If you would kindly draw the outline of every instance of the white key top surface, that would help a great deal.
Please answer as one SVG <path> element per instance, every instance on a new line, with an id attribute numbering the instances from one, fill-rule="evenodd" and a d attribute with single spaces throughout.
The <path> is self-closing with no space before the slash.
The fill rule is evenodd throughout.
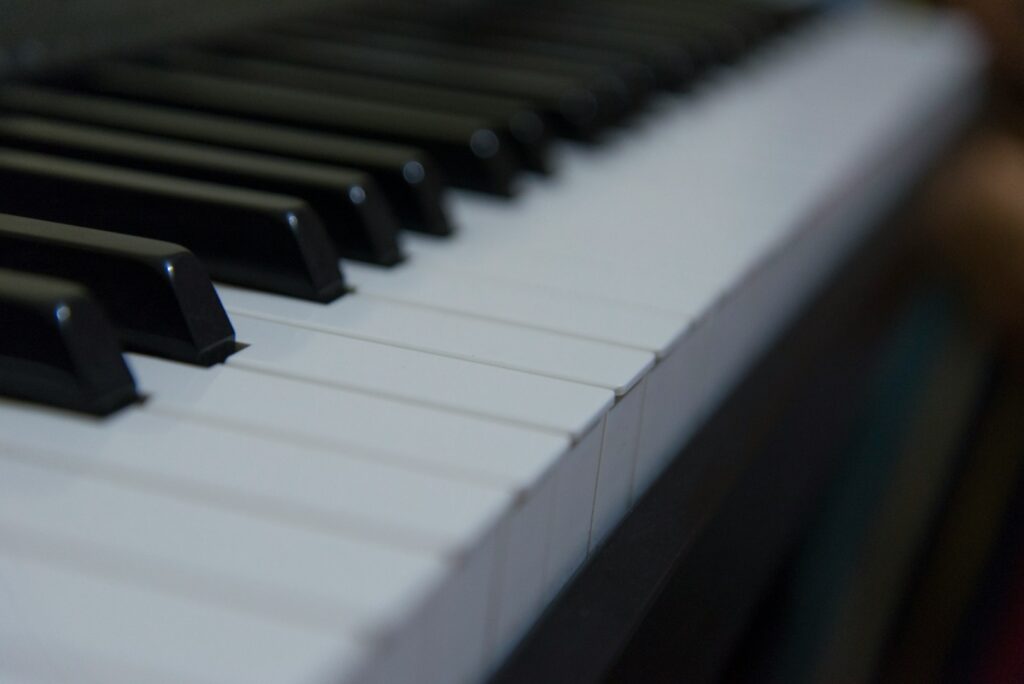
<path id="1" fill-rule="evenodd" d="M 505 279 L 643 307 L 655 306 L 689 318 L 705 316 L 724 293 L 742 283 L 744 273 L 812 217 L 816 207 L 830 200 L 872 153 L 891 149 L 915 116 L 907 108 L 921 107 L 919 93 L 934 88 L 939 63 L 964 70 L 963 52 L 949 50 L 938 26 L 926 21 L 927 28 L 894 40 L 891 15 L 868 14 L 839 21 L 831 31 L 808 32 L 758 66 L 757 61 L 721 78 L 697 98 L 664 107 L 648 125 L 629 130 L 616 144 L 566 155 L 564 174 L 550 183 L 536 184 L 513 206 L 467 195 L 454 205 L 462 231 L 449 245 L 410 236 L 411 263 Z M 809 51 L 821 58 L 807 61 Z M 907 37 L 922 39 L 908 45 Z"/>
<path id="2" fill-rule="evenodd" d="M 611 391 L 482 364 L 300 328 L 235 313 L 232 318 L 239 341 L 253 340 L 255 344 L 228 359 L 229 365 L 265 370 L 298 378 L 419 404 L 571 435 L 576 440 L 596 423 L 612 404 L 614 397 Z"/>
<path id="3" fill-rule="evenodd" d="M 97 574 L 76 571 L 53 559 L 61 551 L 3 529 L 0 537 L 0 669 L 11 668 L 31 681 L 96 683 L 118 681 L 165 683 L 180 681 L 215 684 L 243 684 L 263 682 L 326 682 L 353 672 L 364 655 L 363 647 L 336 632 L 285 625 L 254 615 L 227 610 L 213 604 L 182 599 Z"/>
<path id="4" fill-rule="evenodd" d="M 633 386 L 653 363 L 653 354 L 595 341 L 568 337 L 559 334 L 394 302 L 349 295 L 328 307 L 312 303 L 220 285 L 218 291 L 229 313 L 240 313 L 328 332 L 497 366 L 610 389 L 621 395 Z"/>
<path id="5" fill-rule="evenodd" d="M 148 408 L 258 431 L 272 432 L 296 442 L 346 450 L 361 450 L 409 467 L 479 482 L 507 484 L 526 489 L 552 468 L 569 445 L 569 439 L 427 407 L 410 405 L 368 395 L 230 367 L 202 369 L 131 354 L 131 362 L 146 391 L 152 392 Z"/>
<path id="6" fill-rule="evenodd" d="M 400 266 L 386 270 L 356 263 L 345 265 L 347 277 L 361 294 L 422 305 L 579 337 L 664 354 L 676 341 L 685 324 L 683 317 L 635 306 L 627 306 L 587 296 L 461 271 L 452 263 L 437 260 L 422 264 L 414 257 Z"/>
<path id="7" fill-rule="evenodd" d="M 503 487 L 471 484 L 401 468 L 366 455 L 309 447 L 141 410 L 128 410 L 104 421 L 0 400 L 0 443 L 17 447 L 26 459 L 115 479 L 139 488 L 152 488 L 186 498 L 214 503 L 248 513 L 290 521 L 370 541 L 451 555 L 464 552 L 467 541 L 479 539 L 512 505 L 512 494 Z"/>
<path id="8" fill-rule="evenodd" d="M 59 540 L 67 549 L 77 548 L 105 571 L 148 576 L 156 584 L 227 605 L 312 626 L 331 627 L 367 640 L 383 629 L 385 621 L 399 621 L 439 577 L 443 567 L 437 558 L 275 522 L 123 486 L 81 473 L 36 466 L 30 459 L 9 458 L 10 451 L 0 447 L 0 464 L 4 493 L 0 505 L 0 521 L 27 534 Z"/>
<path id="9" fill-rule="evenodd" d="M 499 635 L 519 629 L 533 613 L 523 613 L 525 606 L 535 610 L 571 568 L 577 567 L 586 551 L 590 518 L 579 514 L 580 505 L 592 505 L 601 440 L 584 438 L 574 446 L 564 437 L 435 409 L 231 367 L 200 369 L 132 355 L 132 361 L 144 386 L 152 392 L 146 408 L 150 411 L 274 436 L 278 439 L 344 451 L 361 451 L 396 465 L 470 483 L 504 487 L 519 503 L 509 514 L 505 557 L 523 561 L 517 568 L 506 562 L 501 573 L 503 591 L 497 600 L 501 625 Z M 556 508 L 556 495 L 572 502 Z M 600 435 L 599 425 L 591 430 Z"/>

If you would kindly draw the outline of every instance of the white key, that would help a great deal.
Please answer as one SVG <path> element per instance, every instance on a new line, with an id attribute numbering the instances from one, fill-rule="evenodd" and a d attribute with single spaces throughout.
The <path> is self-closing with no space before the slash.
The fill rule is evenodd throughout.
<path id="1" fill-rule="evenodd" d="M 573 155 L 563 180 L 537 189 L 513 207 L 478 198 L 461 198 L 456 205 L 465 228 L 450 247 L 415 238 L 409 245 L 415 261 L 493 276 L 646 306 L 653 304 L 689 316 L 700 316 L 762 256 L 795 229 L 863 157 L 863 152 L 889 143 L 878 125 L 901 120 L 892 109 L 900 102 L 916 102 L 921 77 L 913 54 L 900 41 L 865 39 L 876 27 L 852 20 L 823 40 L 805 46 L 821 53 L 821 59 L 807 60 L 803 51 L 785 55 L 775 69 L 743 74 L 736 86 L 710 90 L 700 101 L 667 107 L 662 120 L 630 134 L 617 149 L 604 148 L 591 155 Z M 679 164 L 685 158 L 700 159 L 700 164 Z M 861 97 L 870 88 L 872 98 Z"/>
<path id="2" fill-rule="evenodd" d="M 620 395 L 629 390 L 653 364 L 653 354 L 590 340 L 572 338 L 539 330 L 393 302 L 350 295 L 328 306 L 220 285 L 217 290 L 230 314 L 244 314 L 312 329 L 517 370 L 609 389 Z"/>
<path id="3" fill-rule="evenodd" d="M 410 398 L 424 404 L 565 431 L 578 441 L 588 430 L 597 436 L 576 450 L 592 459 L 583 467 L 588 474 L 599 466 L 594 455 L 605 438 L 609 440 L 608 453 L 596 457 L 605 462 L 606 486 L 601 489 L 601 508 L 622 511 L 621 502 L 604 502 L 603 497 L 626 493 L 628 503 L 629 482 L 624 478 L 608 485 L 617 468 L 631 474 L 636 445 L 635 438 L 616 439 L 605 430 L 590 430 L 611 405 L 613 396 L 610 391 L 530 374 L 300 328 L 235 313 L 233 319 L 240 339 L 254 344 L 230 359 L 229 365 L 269 371 L 390 397 Z M 633 435 L 639 428 L 639 412 L 617 410 L 614 425 Z M 581 490 L 581 484 L 597 480 L 589 476 L 570 480 L 577 507 L 585 501 L 596 501 L 593 491 Z M 572 553 L 568 570 L 553 571 L 558 586 L 583 560 L 579 553 Z M 570 528 L 577 529 L 592 516 L 592 503 L 583 512 L 572 514 Z M 587 533 L 571 540 L 573 548 L 586 548 L 591 535 L 586 523 Z M 610 485 L 615 491 L 605 494 Z"/>
<path id="4" fill-rule="evenodd" d="M 464 552 L 467 542 L 485 535 L 513 504 L 513 492 L 503 486 L 466 483 L 398 467 L 369 455 L 300 445 L 199 422 L 148 412 L 145 408 L 123 411 L 103 421 L 0 399 L 0 443 L 31 450 L 30 460 L 119 480 L 137 488 L 155 488 L 171 494 L 358 538 L 455 558 Z"/>
<path id="5" fill-rule="evenodd" d="M 2 528 L 0 538 L 0 673 L 40 684 L 134 682 L 141 684 L 166 684 L 183 681 L 214 684 L 249 684 L 263 682 L 318 682 L 341 681 L 357 670 L 365 656 L 365 647 L 335 632 L 298 627 L 117 581 L 106 576 L 69 569 L 57 559 L 63 551 Z"/>
<path id="6" fill-rule="evenodd" d="M 571 359 L 594 384 L 603 383 L 620 392 L 630 389 L 636 376 L 654 359 L 650 353 L 466 317 L 355 297 L 324 307 L 222 287 L 228 305 L 246 303 L 253 308 L 233 311 L 241 338 L 254 346 L 238 354 L 232 364 L 289 373 L 302 378 L 337 379 L 338 385 L 372 391 L 430 401 L 437 396 L 437 405 L 531 423 L 544 422 L 545 427 L 562 429 L 579 441 L 609 405 L 611 397 L 589 387 L 534 376 L 524 371 L 555 367 L 562 359 Z M 635 439 L 609 440 L 609 453 L 601 455 L 601 438 L 577 446 L 577 453 L 587 453 L 586 473 L 595 472 L 599 458 L 610 464 L 605 472 L 614 473 L 616 464 L 631 472 L 636 451 Z M 565 561 L 571 570 L 554 572 L 554 588 L 583 560 L 576 550 L 581 543 L 585 552 L 591 536 L 588 522 L 583 533 L 559 545 L 556 551 L 576 560 Z M 393 333 L 387 341 L 421 344 L 426 336 L 435 340 L 432 350 L 460 356 L 434 359 L 422 352 L 412 355 L 408 348 L 364 342 L 363 338 L 380 339 L 384 330 Z M 614 424 L 632 434 L 639 430 L 639 412 L 616 410 Z M 464 361 L 498 360 L 507 365 L 508 358 L 518 358 L 523 370 L 511 375 L 508 367 L 487 369 L 487 363 L 464 365 Z M 595 492 L 580 489 L 597 478 L 573 479 L 574 501 L 594 500 Z M 291 330 L 277 321 L 302 321 L 305 315 L 318 322 L 315 327 Z M 592 505 L 585 515 L 572 514 L 573 529 L 592 516 Z M 612 484 L 612 495 L 629 489 L 625 479 Z M 602 509 L 622 510 L 621 504 L 601 501 Z M 400 363 L 411 372 L 407 377 L 392 370 Z M 338 339 L 357 329 L 359 338 Z M 444 371 L 450 373 L 446 379 L 438 377 Z M 270 312 L 272 321 L 261 320 Z"/>
<path id="7" fill-rule="evenodd" d="M 374 544 L 429 553 L 445 561 L 449 584 L 459 588 L 458 601 L 445 617 L 444 648 L 433 645 L 424 656 L 433 661 L 433 654 L 441 653 L 450 674 L 478 670 L 486 646 L 479 626 L 485 622 L 496 587 L 499 546 L 505 540 L 499 522 L 513 504 L 511 493 L 501 489 L 448 481 L 340 453 L 307 448 L 135 410 L 123 412 L 103 422 L 57 412 L 44 411 L 10 402 L 0 402 L 0 441 L 18 445 L 7 454 L 49 467 L 102 478 L 159 496 L 169 495 L 236 510 L 246 515 L 274 519 Z"/>
<path id="8" fill-rule="evenodd" d="M 626 514 L 633 500 L 633 477 L 638 450 L 642 413 L 645 403 L 647 378 L 619 401 L 606 420 L 603 445 L 592 519 L 590 544 L 592 548 L 598 545 Z"/>
<path id="9" fill-rule="evenodd" d="M 385 270 L 362 264 L 345 264 L 347 279 L 364 295 L 422 305 L 579 337 L 663 354 L 673 345 L 684 326 L 685 318 L 642 307 L 624 305 L 554 289 L 519 283 L 458 270 L 456 264 L 439 258 L 422 265 L 415 256 L 401 266 Z M 467 226 L 460 235 L 472 230 L 474 226 Z"/>
<path id="10" fill-rule="evenodd" d="M 78 550 L 106 572 L 124 572 L 196 597 L 313 626 L 331 627 L 365 640 L 375 639 L 412 615 L 443 571 L 441 560 L 421 552 L 411 552 L 254 517 L 195 502 L 186 502 L 75 472 L 39 466 L 2 448 L 0 460 L 4 492 L 0 513 L 2 523 L 29 533 L 64 541 L 65 548 Z"/>
<path id="11" fill-rule="evenodd" d="M 734 74 L 693 102 L 665 106 L 652 126 L 625 135 L 616 148 L 569 155 L 562 180 L 535 189 L 513 207 L 480 198 L 461 196 L 455 206 L 462 231 L 450 245 L 412 238 L 408 249 L 423 272 L 433 268 L 561 292 L 568 296 L 660 308 L 683 317 L 686 329 L 680 341 L 649 375 L 635 489 L 643 490 L 747 366 L 859 236 L 850 227 L 871 225 L 870 212 L 885 205 L 883 199 L 906 184 L 882 155 L 919 126 L 922 83 L 935 93 L 944 53 L 962 71 L 978 68 L 962 51 L 948 51 L 948 36 L 930 34 L 923 44 L 907 48 L 906 37 L 894 39 L 891 14 L 879 19 L 861 15 L 846 19 L 792 50 L 773 54 L 771 67 Z M 871 192 L 855 186 L 863 176 L 880 180 Z M 955 102 L 956 93 L 947 86 L 943 96 Z M 843 194 L 851 194 L 861 206 L 850 206 Z M 688 157 L 702 160 L 700 164 L 679 164 Z"/>
<path id="12" fill-rule="evenodd" d="M 199 368 L 132 354 L 129 359 L 144 390 L 150 394 L 146 409 L 180 415 L 269 434 L 298 443 L 373 454 L 382 460 L 411 469 L 476 482 L 511 485 L 525 490 L 537 483 L 558 460 L 559 455 L 569 447 L 569 438 L 507 425 L 424 406 L 418 406 L 336 388 L 226 366 Z"/>
<path id="13" fill-rule="evenodd" d="M 503 368 L 595 385 L 625 396 L 653 362 L 653 353 L 482 319 L 398 303 L 353 296 L 327 307 L 220 286 L 219 291 L 232 315 L 264 318 L 276 323 L 288 323 L 314 331 L 385 343 L 405 349 L 421 350 Z M 484 373 L 475 371 L 457 405 L 464 410 L 471 401 L 491 415 L 515 415 L 533 421 L 543 420 L 536 410 L 543 408 L 550 426 L 553 422 L 579 440 L 592 424 L 593 405 L 580 400 L 566 401 L 569 388 L 556 385 L 550 393 L 537 383 L 520 378 L 519 383 L 535 385 L 528 393 L 514 393 L 475 383 Z M 616 463 L 631 471 L 636 457 L 636 443 L 630 439 L 609 440 L 608 454 L 594 453 L 592 442 L 580 448 L 592 459 L 604 459 L 612 472 Z M 634 434 L 639 428 L 639 412 L 616 411 L 615 427 Z M 431 390 L 418 388 L 419 381 L 396 378 L 383 383 L 399 384 L 405 395 L 430 396 Z M 454 408 L 454 393 L 464 387 L 452 376 L 449 405 Z M 616 481 L 610 496 L 629 490 L 624 479 Z M 621 504 L 600 502 L 602 509 L 625 510 Z M 303 358 L 292 363 L 309 366 L 309 375 L 317 365 Z M 338 369 L 339 377 L 353 375 L 347 367 Z M 265 353 L 278 356 L 278 344 Z M 245 352 L 239 355 L 238 364 L 246 365 Z M 328 346 L 328 337 L 319 338 L 319 345 Z M 586 478 L 573 483 L 578 487 L 592 479 Z M 254 343 L 262 338 L 254 328 Z M 594 460 L 584 470 L 598 467 Z M 589 525 L 584 540 L 591 538 Z M 362 383 L 374 382 L 370 376 Z M 595 394 L 594 404 L 602 398 Z M 296 333 L 296 340 L 306 339 Z"/>
<path id="14" fill-rule="evenodd" d="M 498 636 L 521 627 L 537 613 L 521 614 L 524 606 L 538 607 L 540 598 L 550 593 L 560 577 L 555 571 L 579 557 L 578 544 L 589 537 L 589 523 L 571 509 L 555 509 L 556 488 L 570 486 L 579 491 L 572 501 L 592 500 L 596 479 L 570 477 L 577 467 L 585 472 L 600 459 L 599 441 L 584 439 L 572 446 L 567 438 L 433 409 L 230 367 L 201 369 L 133 355 L 131 360 L 145 388 L 153 393 L 146 410 L 226 425 L 304 444 L 349 451 L 360 451 L 405 467 L 469 482 L 506 486 L 521 501 L 509 523 L 507 557 L 516 559 L 517 566 L 503 565 L 502 616 Z M 586 526 L 573 530 L 569 539 L 554 535 L 570 533 L 571 525 L 555 517 L 569 514 L 573 523 Z"/>
<path id="15" fill-rule="evenodd" d="M 229 365 L 269 371 L 307 380 L 415 403 L 567 434 L 576 440 L 597 423 L 612 404 L 614 396 L 611 391 L 487 365 L 314 331 L 235 313 L 231 318 L 239 340 L 253 344 L 228 359 Z"/>
<path id="16" fill-rule="evenodd" d="M 594 429 L 615 399 L 611 391 L 531 374 L 322 333 L 236 314 L 233 319 L 240 339 L 253 341 L 252 345 L 227 361 L 231 365 L 288 374 L 294 377 L 364 391 L 391 398 L 409 398 L 422 405 L 431 405 L 567 433 L 580 443 L 572 450 L 577 458 L 564 461 L 555 519 L 559 526 L 553 529 L 554 538 L 563 540 L 564 553 L 550 555 L 549 582 L 556 590 L 582 562 L 588 549 L 599 461 L 632 463 L 636 444 L 612 442 L 607 456 L 600 455 L 606 429 Z M 629 415 L 639 427 L 639 415 Z"/>

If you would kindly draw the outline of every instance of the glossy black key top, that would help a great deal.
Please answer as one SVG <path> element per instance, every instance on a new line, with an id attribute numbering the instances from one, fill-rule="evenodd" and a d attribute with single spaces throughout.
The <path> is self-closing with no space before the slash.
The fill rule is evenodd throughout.
<path id="1" fill-rule="evenodd" d="M 76 85 L 93 91 L 180 107 L 238 116 L 255 120 L 293 126 L 315 131 L 355 135 L 423 147 L 438 161 L 448 178 L 465 187 L 502 195 L 511 195 L 519 166 L 508 139 L 499 126 L 479 118 L 409 109 L 398 106 L 306 92 L 285 87 L 251 83 L 228 78 L 171 71 L 141 64 L 110 63 L 97 66 L 75 81 Z"/>
<path id="2" fill-rule="evenodd" d="M 292 197 L 259 192 L 0 148 L 0 212 L 136 235 L 181 244 L 197 255 L 214 279 L 263 290 L 324 302 L 338 298 L 345 290 L 334 248 L 315 214 L 304 202 Z"/>
<path id="3" fill-rule="evenodd" d="M 507 38 L 551 41 L 576 46 L 628 55 L 645 63 L 654 71 L 657 81 L 664 87 L 676 87 L 687 84 L 694 76 L 694 65 L 691 53 L 687 48 L 657 36 L 644 36 L 586 25 L 578 25 L 568 21 L 539 21 L 518 10 L 500 3 L 490 3 L 483 7 L 412 2 L 390 2 L 372 9 L 382 17 L 395 16 L 414 19 L 456 34 L 477 34 L 500 40 Z"/>
<path id="4" fill-rule="evenodd" d="M 464 45 L 442 38 L 411 37 L 372 27 L 363 22 L 356 26 L 344 24 L 332 25 L 316 19 L 280 23 L 274 26 L 275 33 L 328 40 L 348 46 L 360 46 L 424 58 L 434 58 L 462 65 L 514 71 L 546 77 L 555 76 L 566 79 L 567 84 L 574 82 L 600 96 L 602 105 L 609 111 L 604 123 L 623 116 L 637 107 L 637 103 L 628 83 L 611 70 L 512 50 L 504 50 L 491 46 L 484 47 Z M 565 136 L 586 139 L 592 138 L 598 129 L 592 125 L 580 126 L 574 121 L 561 116 L 553 100 L 548 100 L 545 114 L 558 125 L 559 132 Z"/>
<path id="5" fill-rule="evenodd" d="M 623 88 L 627 112 L 640 108 L 653 93 L 657 85 L 653 69 L 633 57 L 611 50 L 600 50 L 552 41 L 521 39 L 496 40 L 494 36 L 421 23 L 407 17 L 389 16 L 385 18 L 366 13 L 347 12 L 341 18 L 331 17 L 332 22 L 318 16 L 316 26 L 345 27 L 357 33 L 385 33 L 393 38 L 399 37 L 416 41 L 429 40 L 440 48 L 489 64 L 521 67 L 593 79 L 595 74 L 609 81 L 614 91 L 621 92 Z"/>
<path id="6" fill-rule="evenodd" d="M 402 259 L 397 237 L 397 224 L 385 200 L 369 175 L 362 172 L 340 170 L 325 166 L 197 144 L 173 141 L 69 123 L 27 118 L 0 118 L 0 145 L 107 164 L 290 195 L 306 201 L 318 214 L 341 256 L 392 266 Z"/>
<path id="7" fill-rule="evenodd" d="M 593 137 L 615 120 L 618 93 L 595 90 L 578 79 L 553 74 L 549 75 L 463 62 L 457 60 L 395 52 L 365 46 L 351 45 L 325 38 L 282 36 L 272 32 L 260 33 L 256 32 L 232 37 L 219 42 L 214 48 L 222 51 L 269 57 L 276 60 L 409 82 L 526 99 L 578 137 Z"/>
<path id="8" fill-rule="evenodd" d="M 524 36 L 562 41 L 598 49 L 609 49 L 626 52 L 649 63 L 658 75 L 659 81 L 670 87 L 685 85 L 695 74 L 693 56 L 687 47 L 659 36 L 650 36 L 584 23 L 573 23 L 569 20 L 554 22 L 549 18 L 541 19 L 520 14 L 509 8 L 503 8 L 497 16 L 486 17 L 487 29 L 498 35 Z"/>
<path id="9" fill-rule="evenodd" d="M 162 51 L 155 61 L 174 68 L 260 83 L 284 86 L 327 95 L 337 95 L 393 104 L 420 109 L 472 116 L 481 116 L 506 122 L 505 128 L 518 156 L 528 169 L 544 173 L 548 171 L 547 148 L 549 140 L 548 123 L 542 115 L 532 110 L 529 104 L 521 100 L 459 91 L 453 89 L 390 81 L 385 79 L 349 74 L 251 57 L 220 54 L 185 48 Z"/>
<path id="10" fill-rule="evenodd" d="M 681 5 L 673 9 L 661 8 L 649 13 L 644 12 L 644 7 L 623 6 L 616 3 L 599 3 L 583 6 L 568 2 L 558 6 L 528 1 L 514 4 L 514 11 L 531 20 L 545 24 L 554 22 L 581 26 L 594 30 L 619 33 L 626 37 L 638 38 L 685 47 L 691 56 L 705 65 L 731 60 L 744 50 L 744 37 L 729 13 L 721 8 L 693 5 Z"/>
<path id="11" fill-rule="evenodd" d="M 727 31 L 742 46 L 753 47 L 770 36 L 774 29 L 778 13 L 787 14 L 783 8 L 759 3 L 733 3 L 729 2 L 698 4 L 660 3 L 631 3 L 627 8 L 614 0 L 600 0 L 588 6 L 596 9 L 613 20 L 626 20 L 636 22 L 637 26 L 652 28 L 691 28 L 724 37 Z M 586 7 L 576 5 L 577 10 L 586 11 Z"/>
<path id="12" fill-rule="evenodd" d="M 236 349 L 234 331 L 205 270 L 194 255 L 178 245 L 137 237 L 9 215 L 0 214 L 0 267 L 70 280 L 85 286 L 102 305 L 127 349 L 200 365 L 210 365 L 222 361 Z"/>
<path id="13" fill-rule="evenodd" d="M 0 269 L 0 395 L 98 415 L 107 415 L 137 400 L 134 380 L 125 362 L 115 333 L 100 307 L 83 287 L 66 281 Z"/>
<path id="14" fill-rule="evenodd" d="M 37 86 L 18 85 L 0 89 L 0 109 L 49 117 L 180 140 L 186 140 L 326 164 L 342 168 L 356 168 L 370 173 L 386 196 L 404 228 L 436 235 L 449 235 L 452 230 L 442 203 L 443 187 L 438 169 L 426 153 L 415 149 L 381 142 L 304 132 L 294 128 L 254 123 L 239 119 L 198 113 L 98 96 L 86 95 Z"/>

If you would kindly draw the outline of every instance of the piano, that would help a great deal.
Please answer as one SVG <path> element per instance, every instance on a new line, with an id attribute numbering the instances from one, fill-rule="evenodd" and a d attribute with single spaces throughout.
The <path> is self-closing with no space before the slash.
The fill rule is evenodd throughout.
<path id="1" fill-rule="evenodd" d="M 490 678 L 750 367 L 968 121 L 979 91 L 984 50 L 958 17 L 910 6 L 867 3 L 811 10 L 756 2 L 570 0 L 472 4 L 395 2 L 276 8 L 270 3 L 139 3 L 132 12 L 89 13 L 98 3 L 13 3 L 2 31 L 5 81 L 0 88 L 0 616 L 0 682 L 476 682 Z"/>

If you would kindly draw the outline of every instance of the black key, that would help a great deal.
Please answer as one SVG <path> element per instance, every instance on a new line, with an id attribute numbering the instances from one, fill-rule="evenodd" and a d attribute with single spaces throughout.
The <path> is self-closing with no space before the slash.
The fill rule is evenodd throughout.
<path id="1" fill-rule="evenodd" d="M 87 288 L 102 305 L 126 347 L 136 351 L 200 365 L 211 365 L 222 361 L 236 349 L 234 331 L 205 270 L 194 255 L 178 245 L 131 236 L 15 216 L 0 214 L 0 267 L 75 281 Z"/>
<path id="2" fill-rule="evenodd" d="M 213 74 L 230 78 L 289 87 L 329 95 L 338 95 L 372 101 L 385 102 L 413 108 L 471 116 L 480 116 L 506 122 L 505 128 L 518 156 L 528 169 L 544 173 L 548 171 L 547 149 L 549 138 L 547 121 L 524 101 L 465 92 L 444 88 L 404 83 L 249 57 L 218 54 L 185 48 L 164 51 L 157 58 L 158 63 L 198 73 Z"/>
<path id="3" fill-rule="evenodd" d="M 697 74 L 697 67 L 692 50 L 660 37 L 624 33 L 614 30 L 582 24 L 564 23 L 554 24 L 544 21 L 534 21 L 527 17 L 507 13 L 503 16 L 487 19 L 485 29 L 500 37 L 527 38 L 566 42 L 594 49 L 621 51 L 645 62 L 653 69 L 660 84 L 665 87 L 676 88 L 688 85 Z"/>
<path id="4" fill-rule="evenodd" d="M 109 63 L 97 67 L 75 81 L 76 86 L 108 94 L 293 126 L 316 131 L 356 135 L 422 147 L 437 159 L 448 178 L 464 187 L 504 195 L 513 194 L 513 182 L 519 166 L 507 137 L 498 126 L 479 118 L 407 109 L 397 106 L 306 92 L 285 87 L 256 84 L 228 78 L 174 72 L 151 66 Z"/>
<path id="5" fill-rule="evenodd" d="M 431 41 L 438 46 L 449 46 L 452 51 L 472 50 L 472 57 L 484 63 L 552 71 L 565 74 L 589 77 L 595 73 L 612 80 L 615 91 L 625 88 L 627 110 L 634 110 L 642 106 L 654 92 L 657 82 L 654 70 L 632 56 L 606 49 L 595 49 L 559 42 L 525 38 L 500 40 L 490 35 L 466 32 L 450 27 L 421 23 L 407 17 L 389 16 L 385 18 L 364 13 L 348 12 L 341 18 L 328 23 L 318 16 L 319 25 L 350 27 L 354 31 L 386 32 L 389 36 Z"/>
<path id="6" fill-rule="evenodd" d="M 324 302 L 338 298 L 345 290 L 335 250 L 318 219 L 305 203 L 295 198 L 170 177 L 0 148 L 0 212 L 113 231 L 181 244 L 195 253 L 215 279 L 259 289 Z"/>
<path id="7" fill-rule="evenodd" d="M 526 1 L 502 8 L 506 11 L 514 11 L 522 19 L 546 24 L 554 22 L 583 26 L 598 31 L 614 31 L 632 39 L 642 38 L 685 47 L 691 56 L 705 65 L 732 60 L 745 50 L 747 41 L 741 29 L 741 21 L 726 9 L 697 5 L 680 5 L 675 8 L 634 6 L 626 7 L 613 2 L 582 5 L 567 2 L 557 6 Z"/>
<path id="8" fill-rule="evenodd" d="M 642 108 L 656 91 L 659 85 L 655 69 L 632 56 L 605 48 L 599 49 L 551 40 L 509 37 L 503 40 L 488 40 L 484 43 L 471 36 L 461 35 L 459 43 L 474 46 L 484 45 L 489 49 L 514 54 L 536 54 L 546 58 L 598 69 L 604 74 L 601 78 L 608 80 L 609 86 L 625 104 L 622 114 L 630 114 Z"/>
<path id="9" fill-rule="evenodd" d="M 0 109 L 40 115 L 181 140 L 187 140 L 367 171 L 386 195 L 404 227 L 435 235 L 449 235 L 452 230 L 443 207 L 440 175 L 429 157 L 419 150 L 385 143 L 328 135 L 321 135 L 285 127 L 254 123 L 238 119 L 196 113 L 102 97 L 76 94 L 35 86 L 20 85 L 0 89 Z"/>
<path id="10" fill-rule="evenodd" d="M 393 265 L 402 259 L 397 237 L 397 224 L 386 202 L 368 173 L 340 170 L 331 167 L 191 143 L 172 141 L 68 123 L 26 118 L 0 118 L 0 144 L 60 156 L 290 195 L 306 201 L 318 214 L 341 255 L 382 265 Z"/>
<path id="11" fill-rule="evenodd" d="M 792 15 L 792 11 L 779 4 L 773 7 L 771 3 L 726 2 L 695 4 L 686 4 L 655 2 L 636 2 L 629 5 L 629 18 L 649 24 L 674 25 L 691 21 L 695 18 L 718 23 L 704 26 L 712 30 L 716 27 L 729 29 L 745 44 L 753 46 L 768 38 L 783 26 L 781 20 Z M 593 6 L 605 13 L 621 17 L 625 8 L 613 0 L 598 0 Z"/>
<path id="12" fill-rule="evenodd" d="M 66 281 L 0 269 L 0 394 L 6 396 L 97 415 L 106 415 L 138 400 L 134 380 L 125 362 L 115 333 L 100 307 L 83 287 Z"/>
<path id="13" fill-rule="evenodd" d="M 344 44 L 330 39 L 283 36 L 268 32 L 246 34 L 221 41 L 214 47 L 222 51 L 269 57 L 275 60 L 390 79 L 400 82 L 418 83 L 526 99 L 578 137 L 593 137 L 615 119 L 618 94 L 594 90 L 578 79 L 462 62 L 457 60 L 395 52 L 369 47 Z"/>
<path id="14" fill-rule="evenodd" d="M 446 39 L 396 34 L 387 29 L 374 28 L 365 21 L 356 25 L 327 23 L 318 19 L 285 22 L 274 26 L 274 33 L 329 40 L 349 46 L 358 46 L 379 49 L 421 57 L 437 58 L 469 65 L 505 69 L 545 76 L 555 75 L 580 84 L 601 95 L 609 110 L 609 120 L 613 117 L 617 119 L 635 109 L 639 105 L 629 83 L 613 71 L 586 64 L 489 46 L 476 46 L 461 44 Z M 591 138 L 597 130 L 592 126 L 579 127 L 572 121 L 559 116 L 558 110 L 549 102 L 547 116 L 560 125 L 559 130 L 563 135 L 585 139 Z"/>
<path id="15" fill-rule="evenodd" d="M 695 74 L 693 55 L 687 47 L 661 37 L 641 35 L 566 21 L 539 21 L 518 10 L 496 3 L 488 3 L 484 9 L 457 3 L 453 5 L 398 2 L 372 8 L 378 16 L 410 18 L 460 34 L 472 35 L 476 34 L 500 40 L 507 38 L 553 41 L 593 49 L 628 55 L 645 63 L 653 70 L 658 81 L 663 87 L 678 87 L 687 84 Z"/>

